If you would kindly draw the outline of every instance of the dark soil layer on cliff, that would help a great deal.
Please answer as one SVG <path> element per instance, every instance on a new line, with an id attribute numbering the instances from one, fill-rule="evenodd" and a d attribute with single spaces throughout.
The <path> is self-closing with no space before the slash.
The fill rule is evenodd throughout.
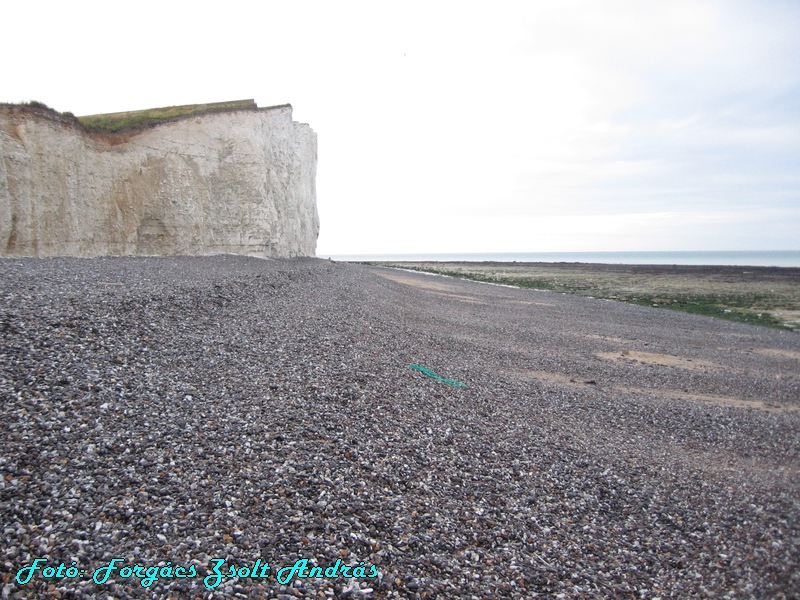
<path id="1" fill-rule="evenodd" d="M 571 263 L 431 262 L 378 262 L 369 264 L 424 271 L 480 281 L 577 294 L 589 297 L 602 298 L 699 314 L 764 326 L 800 330 L 800 268 L 673 265 L 627 265 Z"/>
<path id="2" fill-rule="evenodd" d="M 319 260 L 270 261 L 227 256 L 200 258 L 8 259 L 0 261 L 0 515 L 3 598 L 322 598 L 326 597 L 425 598 L 794 598 L 800 595 L 800 339 L 796 333 L 617 302 Z M 376 564 L 379 578 L 294 579 L 287 587 L 275 581 L 278 569 L 305 557 L 318 566 Z M 196 578 L 161 578 L 146 588 L 116 572 L 100 586 L 90 576 L 117 556 L 126 560 L 117 566 L 195 567 Z M 225 579 L 211 591 L 203 585 L 214 557 L 241 568 L 259 559 L 272 567 L 267 579 Z M 86 570 L 84 579 L 45 579 L 40 571 L 23 587 L 13 580 L 18 570 L 40 557 Z M 414 362 L 467 385 L 454 388 L 407 367 Z"/>

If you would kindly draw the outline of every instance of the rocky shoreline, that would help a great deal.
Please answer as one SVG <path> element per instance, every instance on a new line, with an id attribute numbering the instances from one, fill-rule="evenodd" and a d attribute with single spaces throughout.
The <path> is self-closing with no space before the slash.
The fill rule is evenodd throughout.
<path id="1" fill-rule="evenodd" d="M 311 259 L 271 260 L 219 257 L 0 259 L 0 518 L 2 522 L 2 598 L 532 598 L 794 598 L 800 590 L 800 335 L 623 303 Z M 130 565 L 194 568 L 195 577 L 177 578 L 173 570 L 142 587 L 142 577 L 113 575 L 100 585 L 90 575 L 116 558 Z M 45 578 L 40 570 L 23 586 L 14 576 L 34 559 L 86 569 L 86 577 Z M 282 585 L 275 573 L 304 559 L 323 569 L 339 564 L 335 577 L 293 577 Z M 213 588 L 215 558 L 242 568 L 269 562 L 270 576 L 221 578 Z M 413 363 L 467 384 L 456 388 L 407 367 Z M 346 577 L 340 569 L 366 567 L 365 577 Z"/>
<path id="2" fill-rule="evenodd" d="M 653 306 L 763 326 L 800 331 L 800 268 L 790 267 L 667 265 L 632 265 L 577 263 L 471 262 L 373 262 L 364 264 L 429 272 L 479 281 L 500 283 L 519 287 L 578 294 L 587 297 L 615 300 L 645 306 Z"/>

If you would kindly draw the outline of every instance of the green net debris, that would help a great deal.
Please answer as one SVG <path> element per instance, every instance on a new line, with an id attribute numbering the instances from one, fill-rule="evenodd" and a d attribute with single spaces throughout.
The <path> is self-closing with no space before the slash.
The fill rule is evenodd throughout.
<path id="1" fill-rule="evenodd" d="M 460 381 L 443 378 L 439 376 L 433 371 L 425 367 L 418 365 L 414 364 L 410 364 L 408 368 L 418 371 L 436 380 L 441 381 L 455 387 L 466 387 L 466 384 Z"/>

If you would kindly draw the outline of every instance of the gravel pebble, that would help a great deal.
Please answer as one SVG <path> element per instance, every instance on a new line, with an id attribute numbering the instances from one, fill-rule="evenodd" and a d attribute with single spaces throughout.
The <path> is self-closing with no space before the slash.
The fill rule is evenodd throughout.
<path id="1" fill-rule="evenodd" d="M 800 335 L 678 313 L 553 293 L 516 289 L 315 259 L 275 260 L 219 256 L 195 257 L 0 260 L 0 493 L 2 598 L 609 598 L 794 598 L 800 596 Z M 116 556 L 145 565 L 196 565 L 198 578 L 163 579 L 144 589 L 135 576 L 99 586 L 89 580 L 34 580 L 22 587 L 12 580 L 18 569 L 39 557 L 95 569 Z M 377 564 L 381 577 L 368 580 L 320 579 L 281 585 L 275 580 L 228 579 L 211 592 L 202 585 L 212 557 L 243 565 L 260 558 L 277 568 L 305 557 L 323 566 L 336 562 Z M 765 403 L 765 410 L 675 398 L 676 392 Z M 418 363 L 468 387 L 451 387 L 406 367 Z M 646 356 L 678 356 L 684 361 L 661 365 Z"/>

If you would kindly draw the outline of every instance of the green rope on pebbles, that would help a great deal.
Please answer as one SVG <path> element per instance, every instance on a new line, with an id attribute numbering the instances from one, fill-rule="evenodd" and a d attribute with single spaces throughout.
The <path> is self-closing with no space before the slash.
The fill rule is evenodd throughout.
<path id="1" fill-rule="evenodd" d="M 419 371 L 427 376 L 432 378 L 436 380 L 444 382 L 452 386 L 459 387 L 466 387 L 466 384 L 460 381 L 443 378 L 439 376 L 433 371 L 425 367 L 418 365 L 414 364 L 410 364 L 408 368 Z"/>

